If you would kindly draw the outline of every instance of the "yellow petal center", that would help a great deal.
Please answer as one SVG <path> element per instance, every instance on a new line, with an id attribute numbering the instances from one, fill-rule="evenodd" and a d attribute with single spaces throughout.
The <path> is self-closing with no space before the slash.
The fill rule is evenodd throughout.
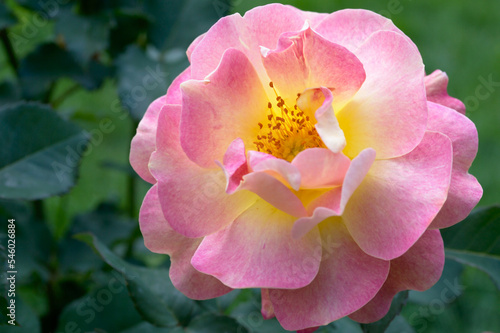
<path id="1" fill-rule="evenodd" d="M 282 97 L 277 94 L 271 81 L 270 86 L 274 91 L 276 95 L 276 102 L 273 106 L 272 102 L 268 102 L 268 109 L 267 122 L 257 124 L 260 130 L 254 143 L 258 151 L 267 153 L 279 158 L 291 161 L 300 152 L 308 148 L 313 148 L 317 147 L 326 148 L 309 117 L 295 103 L 291 109 Z"/>

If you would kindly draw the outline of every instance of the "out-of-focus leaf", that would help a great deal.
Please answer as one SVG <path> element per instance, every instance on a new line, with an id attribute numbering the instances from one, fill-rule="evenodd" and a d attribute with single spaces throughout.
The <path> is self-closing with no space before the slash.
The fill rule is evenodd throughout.
<path id="1" fill-rule="evenodd" d="M 500 206 L 497 205 L 475 210 L 463 221 L 455 226 L 441 231 L 445 245 L 446 257 L 461 263 L 475 267 L 487 273 L 493 280 L 500 290 Z"/>
<path id="2" fill-rule="evenodd" d="M 73 0 L 46 1 L 34 0 L 16 0 L 20 5 L 33 10 L 39 15 L 43 17 L 51 19 L 56 17 L 66 8 L 70 8 L 77 2 Z"/>
<path id="3" fill-rule="evenodd" d="M 5 3 L 1 2 L 0 5 L 0 29 L 6 28 L 17 23 L 17 19 L 14 15 L 11 10 Z"/>
<path id="4" fill-rule="evenodd" d="M 155 99 L 165 94 L 170 83 L 181 70 L 184 65 L 179 68 L 174 67 L 174 63 L 170 66 L 163 62 L 157 61 L 153 59 L 145 52 L 135 46 L 130 46 L 124 54 L 117 59 L 118 90 L 121 102 L 124 107 L 129 110 L 132 116 L 137 120 L 141 119 L 150 103 Z"/>
<path id="5" fill-rule="evenodd" d="M 390 324 L 385 333 L 415 333 L 415 331 L 403 316 L 399 315 L 394 318 L 394 319 Z"/>
<path id="6" fill-rule="evenodd" d="M 163 50 L 169 49 L 173 47 L 179 47 L 185 50 L 196 37 L 205 32 L 219 19 L 227 14 L 231 8 L 230 0 L 173 0 L 169 1 L 157 0 L 145 1 L 145 12 L 154 18 L 148 30 L 148 36 L 150 40 L 158 49 Z"/>
<path id="7" fill-rule="evenodd" d="M 140 323 L 141 319 L 127 293 L 126 283 L 120 274 L 114 271 L 110 274 L 104 274 L 98 277 L 94 276 L 96 286 L 86 295 L 73 301 L 65 307 L 60 316 L 56 332 L 99 332 L 99 330 L 106 332 L 119 332 L 134 326 Z"/>
<path id="8" fill-rule="evenodd" d="M 108 247 L 117 241 L 128 237 L 135 227 L 137 222 L 124 217 L 119 214 L 116 206 L 108 203 L 102 203 L 95 211 L 77 216 L 74 220 L 67 237 L 61 243 L 59 249 L 60 266 L 62 270 L 73 270 L 83 272 L 101 266 L 102 260 L 96 256 L 88 246 L 72 238 L 73 235 L 85 232 L 89 232 L 95 235 Z"/>
<path id="9" fill-rule="evenodd" d="M 0 82 L 0 105 L 5 105 L 5 104 L 17 102 L 21 97 L 21 91 L 17 83 L 10 81 L 2 81 L 4 82 Z"/>
<path id="10" fill-rule="evenodd" d="M 115 57 L 126 50 L 127 46 L 137 41 L 140 35 L 146 33 L 149 20 L 146 14 L 138 10 L 132 11 L 121 11 L 116 12 L 114 17 L 115 23 L 110 32 L 109 45 L 109 51 L 111 56 Z"/>
<path id="11" fill-rule="evenodd" d="M 37 333 L 41 332 L 40 322 L 33 310 L 19 297 L 15 297 L 15 320 L 17 324 L 13 326 L 14 325 L 9 324 L 5 325 L 1 325 L 0 331 L 3 333 Z M 5 278 L 3 273 L 0 278 Z M 9 317 L 8 320 L 12 320 Z"/>
<path id="12" fill-rule="evenodd" d="M 105 76 L 109 74 L 109 69 L 105 66 L 95 61 L 91 61 L 84 65 L 80 65 L 72 54 L 58 45 L 53 43 L 47 43 L 41 45 L 34 51 L 21 61 L 19 72 L 24 98 L 31 99 L 44 99 L 50 87 L 56 79 L 65 78 L 71 78 L 78 82 L 85 88 L 90 90 L 98 88 L 101 84 Z"/>
<path id="13" fill-rule="evenodd" d="M 394 319 L 395 317 L 399 315 L 406 302 L 408 298 L 408 291 L 402 291 L 397 294 L 392 301 L 391 306 L 388 313 L 384 317 L 378 321 L 370 324 L 361 324 L 361 327 L 364 333 L 384 333 Z"/>
<path id="14" fill-rule="evenodd" d="M 234 319 L 230 317 L 221 315 L 215 315 L 210 313 L 206 313 L 194 318 L 189 324 L 189 326 L 184 330 L 188 333 L 210 333 L 215 332 L 226 333 L 239 332 L 244 333 L 249 331 Z"/>
<path id="15" fill-rule="evenodd" d="M 136 332 L 144 333 L 186 333 L 186 331 L 181 327 L 169 328 L 171 327 L 158 327 L 151 324 L 147 322 L 142 322 L 142 323 L 120 332 L 121 333 L 138 333 Z"/>
<path id="16" fill-rule="evenodd" d="M 0 152 L 0 198 L 33 200 L 48 197 L 66 192 L 74 185 L 77 175 L 79 161 L 86 146 L 88 140 L 84 132 L 75 125 L 60 118 L 49 106 L 33 103 L 20 103 L 0 109 L 0 144 L 3 148 Z"/>
<path id="17" fill-rule="evenodd" d="M 139 313 L 148 321 L 157 326 L 164 327 L 186 326 L 189 322 L 191 318 L 199 312 L 199 308 L 195 302 L 182 295 L 171 283 L 167 270 L 163 269 L 150 269 L 129 264 L 112 252 L 94 236 L 90 234 L 80 234 L 75 237 L 85 242 L 95 250 L 103 259 L 107 263 L 122 274 L 126 280 L 129 293 Z"/>
<path id="18" fill-rule="evenodd" d="M 93 55 L 101 52 L 107 48 L 110 28 L 109 18 L 102 16 L 79 16 L 70 11 L 64 11 L 59 17 L 55 25 L 55 29 L 56 33 L 63 37 L 66 46 L 81 63 L 86 63 Z"/>

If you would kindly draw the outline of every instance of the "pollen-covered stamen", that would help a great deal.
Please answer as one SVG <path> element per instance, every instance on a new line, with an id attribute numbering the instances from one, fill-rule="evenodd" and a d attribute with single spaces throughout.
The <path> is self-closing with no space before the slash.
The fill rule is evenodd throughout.
<path id="1" fill-rule="evenodd" d="M 284 100 L 276 91 L 272 82 L 268 84 L 275 91 L 276 99 L 275 110 L 272 103 L 268 102 L 267 126 L 259 122 L 258 124 L 260 131 L 254 143 L 258 151 L 268 153 L 276 157 L 290 161 L 300 152 L 308 148 L 320 147 L 326 148 L 309 117 L 294 104 L 293 108 L 289 107 Z"/>

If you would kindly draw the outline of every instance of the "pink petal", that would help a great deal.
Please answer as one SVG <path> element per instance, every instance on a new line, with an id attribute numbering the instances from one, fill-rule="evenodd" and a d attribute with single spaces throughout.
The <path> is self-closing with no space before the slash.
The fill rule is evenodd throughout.
<path id="1" fill-rule="evenodd" d="M 294 33 L 286 33 L 280 37 L 277 48 L 273 50 L 266 50 L 262 60 L 269 77 L 280 94 L 290 106 L 294 105 L 297 93 L 301 93 L 308 88 L 328 87 L 333 93 L 333 106 L 335 110 L 340 109 L 359 89 L 365 79 L 365 74 L 363 66 L 356 56 L 342 46 L 331 42 L 319 35 L 310 28 Z"/>
<path id="2" fill-rule="evenodd" d="M 346 145 L 346 139 L 342 130 L 339 126 L 339 123 L 335 115 L 332 102 L 333 98 L 332 94 L 330 90 L 322 87 L 321 90 L 325 97 L 323 104 L 316 110 L 315 117 L 317 121 L 315 127 L 324 144 L 334 153 L 338 153 L 342 151 Z"/>
<path id="3" fill-rule="evenodd" d="M 317 327 L 313 327 L 301 330 L 297 330 L 297 333 L 312 333 L 316 331 L 319 327 L 318 325 Z"/>
<path id="4" fill-rule="evenodd" d="M 244 142 L 240 139 L 235 139 L 230 145 L 224 156 L 222 168 L 225 174 L 227 180 L 226 191 L 229 195 L 230 194 L 234 193 L 241 182 L 244 175 L 248 173 L 248 169 L 246 156 Z"/>
<path id="5" fill-rule="evenodd" d="M 314 250 L 320 246 L 321 242 L 318 230 L 316 229 L 300 240 L 294 240 L 291 236 L 291 228 L 294 217 L 283 213 L 260 199 L 251 207 L 239 216 L 231 225 L 220 231 L 205 237 L 192 259 L 193 266 L 199 271 L 214 276 L 228 286 L 235 288 L 298 288 L 309 284 L 315 277 L 319 269 L 320 255 L 314 255 Z"/>
<path id="6" fill-rule="evenodd" d="M 279 159 L 271 155 L 265 153 L 254 151 L 248 151 L 250 168 L 251 167 L 254 172 L 264 172 L 272 176 L 281 181 L 281 182 L 297 191 L 299 190 L 301 182 L 301 173 L 296 167 L 287 161 L 282 159 Z"/>
<path id="7" fill-rule="evenodd" d="M 279 180 L 265 171 L 258 172 L 253 172 L 248 174 L 243 177 L 243 181 L 237 190 L 247 190 L 256 194 L 276 208 L 290 215 L 298 217 L 306 216 L 306 211 L 300 199 L 285 185 Z"/>
<path id="8" fill-rule="evenodd" d="M 170 86 L 167 91 L 165 104 L 182 104 L 182 95 L 180 87 L 181 83 L 182 83 L 190 79 L 191 79 L 190 67 L 188 67 L 175 79 L 174 80 Z"/>
<path id="9" fill-rule="evenodd" d="M 426 76 L 425 79 L 426 92 L 428 101 L 434 102 L 453 109 L 465 115 L 465 111 L 466 111 L 464 103 L 459 100 L 448 95 L 447 88 L 449 79 L 446 73 L 439 70 L 435 70 L 434 72 Z"/>
<path id="10" fill-rule="evenodd" d="M 205 35 L 191 55 L 191 60 L 193 71 L 193 78 L 202 79 L 217 68 L 224 52 L 229 48 L 234 48 L 239 50 L 244 53 L 254 65 L 262 80 L 267 83 L 268 80 L 260 59 L 260 53 L 259 46 L 263 46 L 269 48 L 275 48 L 279 37 L 283 32 L 290 31 L 298 31 L 304 24 L 306 17 L 303 12 L 291 6 L 286 6 L 279 4 L 271 4 L 269 5 L 257 7 L 249 11 L 242 17 L 238 14 L 227 16 L 219 20 Z"/>
<path id="11" fill-rule="evenodd" d="M 476 205 L 479 201 L 482 195 L 482 189 L 476 178 L 467 172 L 472 163 L 476 155 L 478 147 L 478 134 L 475 125 L 464 115 L 454 110 L 436 103 L 428 102 L 429 116 L 428 126 L 430 130 L 440 132 L 446 135 L 451 139 L 453 147 L 453 169 L 450 187 L 447 199 L 443 207 L 430 226 L 432 228 L 444 228 L 455 224 L 464 219 Z"/>
<path id="12" fill-rule="evenodd" d="M 204 33 L 195 38 L 195 39 L 189 46 L 186 52 L 188 59 L 191 63 L 191 55 L 196 47 L 198 46 L 203 39 L 205 37 L 206 33 Z"/>
<path id="13" fill-rule="evenodd" d="M 151 174 L 148 165 L 152 153 L 156 148 L 156 134 L 158 114 L 159 114 L 162 107 L 166 104 L 166 99 L 164 95 L 155 100 L 148 108 L 137 129 L 137 133 L 132 140 L 131 144 L 129 160 L 131 165 L 138 175 L 146 181 L 153 184 L 156 183 L 156 179 Z"/>
<path id="14" fill-rule="evenodd" d="M 435 132 L 426 132 L 422 142 L 410 153 L 401 157 L 387 160 L 376 160 L 363 182 L 356 190 L 349 201 L 342 216 L 351 234 L 357 243 L 364 251 L 372 256 L 388 260 L 396 258 L 406 252 L 426 230 L 446 200 L 448 189 L 450 184 L 452 161 L 452 148 L 450 140 L 443 134 Z"/>
<path id="15" fill-rule="evenodd" d="M 399 292 L 403 290 L 414 290 L 423 291 L 428 289 L 438 281 L 441 275 L 444 264 L 444 248 L 442 239 L 438 230 L 428 230 L 422 236 L 406 253 L 390 262 L 390 270 L 389 275 L 384 285 L 373 299 L 363 307 L 349 316 L 353 320 L 364 323 L 374 322 L 381 319 L 389 310 L 393 297 Z"/>
<path id="16" fill-rule="evenodd" d="M 333 12 L 325 18 L 315 27 L 313 26 L 314 30 L 331 42 L 339 44 L 345 47 L 353 53 L 374 33 L 378 31 L 392 31 L 402 33 L 392 22 L 391 20 L 369 10 L 357 9 L 346 9 Z"/>
<path id="17" fill-rule="evenodd" d="M 301 180 L 300 187 L 304 189 L 325 188 L 341 185 L 351 161 L 346 156 L 341 153 L 334 153 L 328 149 L 320 148 L 311 148 L 303 151 L 298 154 L 291 163 L 293 165 L 298 169 L 301 175 Z"/>
<path id="18" fill-rule="evenodd" d="M 389 262 L 374 258 L 363 252 L 356 244 L 343 224 L 332 220 L 327 220 L 320 227 L 323 252 L 320 269 L 315 279 L 308 286 L 294 290 L 270 290 L 269 293 L 277 319 L 286 330 L 297 330 L 324 325 L 343 317 L 360 308 L 373 298 L 382 286 L 389 271 Z"/>
<path id="19" fill-rule="evenodd" d="M 347 144 L 343 152 L 350 158 L 356 156 L 361 150 L 370 147 L 377 151 L 377 158 L 383 159 L 400 156 L 413 150 L 421 141 L 426 129 L 427 117 L 427 108 L 424 82 L 424 66 L 418 50 L 405 36 L 391 31 L 380 31 L 372 34 L 359 48 L 355 53 L 362 63 L 366 73 L 366 79 L 363 85 L 350 102 L 337 114 L 337 118 L 346 138 Z"/>
<path id="20" fill-rule="evenodd" d="M 275 317 L 274 312 L 274 310 L 271 301 L 269 297 L 269 289 L 263 288 L 261 290 L 261 305 L 262 303 L 261 309 L 261 313 L 264 319 L 270 319 Z"/>
<path id="21" fill-rule="evenodd" d="M 188 159 L 179 144 L 179 126 L 181 106 L 177 105 L 167 105 L 161 113 L 158 122 L 157 151 L 152 154 L 150 164 L 151 172 L 158 181 L 158 190 L 160 201 L 165 217 L 169 222 L 173 229 L 187 237 L 201 237 L 221 229 L 232 221 L 245 210 L 257 199 L 253 194 L 244 191 L 230 195 L 225 192 L 226 180 L 223 171 L 217 168 L 213 169 L 203 169 Z"/>
<path id="22" fill-rule="evenodd" d="M 190 260 L 196 249 L 201 241 L 201 239 L 186 238 L 173 230 L 165 219 L 163 215 L 159 201 L 157 189 L 158 185 L 154 185 L 146 195 L 141 209 L 139 218 L 141 230 L 145 241 L 145 245 L 153 252 L 170 254 L 171 258 L 170 277 L 174 286 L 180 291 L 188 297 L 194 299 L 207 299 L 217 297 L 227 293 L 232 290 L 213 277 L 199 272 L 192 267 Z"/>
<path id="23" fill-rule="evenodd" d="M 246 147 L 252 146 L 259 129 L 258 124 L 267 112 L 268 98 L 252 65 L 242 52 L 235 49 L 228 49 L 224 54 L 219 67 L 203 81 L 191 80 L 180 85 L 183 94 L 181 130 L 181 144 L 187 156 L 198 165 L 205 167 L 215 167 L 214 161 L 222 159 L 227 148 L 233 140 L 239 137 L 243 139 Z"/>
<path id="24" fill-rule="evenodd" d="M 310 202 L 307 207 L 309 213 L 313 212 L 312 216 L 299 218 L 294 224 L 292 231 L 294 237 L 299 238 L 306 234 L 309 230 L 328 217 L 333 216 L 341 216 L 349 200 L 355 191 L 359 186 L 369 171 L 375 159 L 376 154 L 373 149 L 367 149 L 363 151 L 351 162 L 343 180 L 342 187 L 337 187 L 321 195 Z"/>

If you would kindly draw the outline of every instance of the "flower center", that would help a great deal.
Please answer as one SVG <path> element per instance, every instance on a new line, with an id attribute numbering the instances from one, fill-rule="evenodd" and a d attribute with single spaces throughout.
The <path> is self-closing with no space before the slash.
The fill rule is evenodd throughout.
<path id="1" fill-rule="evenodd" d="M 308 148 L 312 148 L 317 147 L 326 148 L 310 119 L 310 117 L 304 114 L 296 104 L 291 109 L 286 103 L 282 97 L 278 95 L 271 81 L 269 84 L 276 94 L 276 102 L 275 107 L 278 109 L 274 109 L 272 103 L 268 101 L 268 114 L 267 116 L 268 122 L 264 124 L 258 123 L 260 130 L 257 136 L 257 141 L 253 142 L 259 152 L 264 152 L 285 160 L 290 161 L 300 152 Z M 296 96 L 300 97 L 300 93 Z"/>

